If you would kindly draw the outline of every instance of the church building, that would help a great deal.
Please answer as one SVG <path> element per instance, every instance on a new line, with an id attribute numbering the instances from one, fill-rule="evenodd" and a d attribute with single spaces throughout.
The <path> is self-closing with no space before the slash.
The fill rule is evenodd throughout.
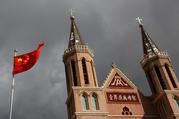
<path id="1" fill-rule="evenodd" d="M 179 119 L 179 85 L 178 80 L 172 67 L 170 58 L 166 52 L 160 51 L 156 44 L 153 42 L 148 34 L 145 30 L 143 24 L 141 23 L 141 19 L 138 18 L 139 27 L 141 31 L 143 47 L 143 58 L 140 63 L 144 71 L 152 92 L 151 96 L 144 96 L 141 92 L 117 67 L 113 62 L 112 64 L 112 68 L 102 86 L 98 86 L 98 81 L 94 64 L 94 55 L 90 48 L 83 41 L 79 31 L 75 22 L 74 16 L 71 15 L 71 24 L 69 40 L 68 48 L 64 52 L 63 56 L 63 60 L 65 68 L 67 89 L 67 98 L 66 102 L 68 115 L 68 119 Z"/>

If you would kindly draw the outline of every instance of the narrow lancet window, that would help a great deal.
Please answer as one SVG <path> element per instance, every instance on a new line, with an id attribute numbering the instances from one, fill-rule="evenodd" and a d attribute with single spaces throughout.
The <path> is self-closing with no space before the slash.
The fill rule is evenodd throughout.
<path id="1" fill-rule="evenodd" d="M 93 66 L 94 66 L 93 61 L 91 61 L 91 66 L 93 77 L 95 86 L 97 86 L 96 82 L 95 77 Z"/>
<path id="2" fill-rule="evenodd" d="M 155 71 L 157 75 L 158 78 L 163 90 L 166 89 L 166 86 L 163 79 L 159 69 L 156 65 L 155 67 Z"/>
<path id="3" fill-rule="evenodd" d="M 92 106 L 93 110 L 99 110 L 99 107 L 98 98 L 96 94 L 93 94 L 92 97 Z"/>
<path id="4" fill-rule="evenodd" d="M 77 81 L 76 72 L 75 61 L 72 60 L 71 63 L 72 68 L 73 78 L 74 86 L 77 86 Z"/>
<path id="5" fill-rule="evenodd" d="M 69 91 L 70 87 L 69 80 L 68 70 L 68 66 L 66 64 L 65 67 L 66 79 L 67 90 Z"/>
<path id="6" fill-rule="evenodd" d="M 149 71 L 147 74 L 148 74 L 148 77 L 151 84 L 151 87 L 154 93 L 156 93 L 156 89 L 151 75 Z"/>
<path id="7" fill-rule="evenodd" d="M 85 84 L 89 84 L 88 77 L 86 63 L 86 61 L 83 57 L 82 61 L 82 65 L 84 78 Z"/>
<path id="8" fill-rule="evenodd" d="M 171 72 L 169 68 L 168 64 L 165 64 L 165 68 L 167 72 L 171 82 L 174 88 L 177 88 L 176 84 L 174 80 Z"/>
<path id="9" fill-rule="evenodd" d="M 88 95 L 84 94 L 82 96 L 82 106 L 83 110 L 89 110 L 88 101 L 87 96 Z"/>
<path id="10" fill-rule="evenodd" d="M 162 100 L 161 104 L 165 114 L 166 115 L 168 116 L 168 112 L 165 104 Z"/>

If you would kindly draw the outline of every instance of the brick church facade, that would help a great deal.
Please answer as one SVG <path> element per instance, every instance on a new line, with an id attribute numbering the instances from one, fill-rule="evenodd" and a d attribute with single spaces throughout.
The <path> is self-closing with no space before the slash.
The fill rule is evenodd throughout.
<path id="1" fill-rule="evenodd" d="M 141 31 L 143 46 L 144 58 L 140 63 L 145 73 L 152 92 L 152 96 L 144 96 L 136 87 L 117 67 L 113 62 L 112 68 L 103 85 L 99 88 L 94 63 L 94 57 L 93 53 L 88 46 L 84 43 L 82 39 L 79 31 L 76 24 L 73 16 L 71 16 L 71 23 L 69 43 L 68 48 L 64 51 L 63 60 L 65 67 L 66 76 L 67 92 L 68 93 L 66 102 L 68 114 L 68 119 L 179 119 L 179 85 L 178 80 L 172 67 L 170 58 L 166 52 L 162 52 L 151 39 L 145 30 L 142 23 L 140 19 L 138 19 L 139 25 Z"/>

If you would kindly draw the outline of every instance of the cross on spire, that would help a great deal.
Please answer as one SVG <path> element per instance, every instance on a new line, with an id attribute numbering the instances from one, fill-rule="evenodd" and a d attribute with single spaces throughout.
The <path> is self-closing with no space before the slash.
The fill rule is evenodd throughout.
<path id="1" fill-rule="evenodd" d="M 140 26 L 144 25 L 142 23 L 142 19 L 139 17 L 136 18 L 136 19 Z"/>
<path id="2" fill-rule="evenodd" d="M 117 68 L 117 66 L 113 61 L 111 65 L 111 67 L 114 68 L 112 69 Z"/>
<path id="3" fill-rule="evenodd" d="M 73 18 L 74 19 L 73 11 L 74 11 L 71 7 L 70 12 L 70 18 Z"/>

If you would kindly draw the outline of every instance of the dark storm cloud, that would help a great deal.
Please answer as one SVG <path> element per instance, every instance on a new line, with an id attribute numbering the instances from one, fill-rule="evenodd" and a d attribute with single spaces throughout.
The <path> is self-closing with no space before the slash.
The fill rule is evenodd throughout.
<path id="1" fill-rule="evenodd" d="M 135 19 L 138 16 L 142 16 L 146 30 L 161 50 L 167 50 L 172 59 L 173 67 L 177 76 L 179 76 L 179 62 L 178 34 L 179 30 L 178 25 L 179 18 L 178 15 L 179 9 L 177 0 L 170 1 L 166 0 L 127 0 L 115 0 L 111 1 L 105 0 L 66 0 L 62 1 L 58 0 L 0 0 L 0 77 L 0 119 L 8 118 L 10 95 L 10 89 L 12 66 L 13 49 L 17 48 L 21 54 L 31 51 L 37 48 L 39 42 L 45 41 L 45 45 L 42 49 L 40 58 L 37 64 L 30 70 L 16 76 L 16 81 L 14 107 L 13 119 L 63 119 L 67 118 L 66 105 L 65 106 L 66 96 L 66 87 L 64 67 L 62 61 L 62 57 L 64 49 L 67 48 L 69 35 L 70 25 L 69 14 L 68 10 L 71 8 L 75 8 L 75 16 L 77 24 L 83 39 L 94 51 L 95 57 L 95 63 L 100 86 L 103 82 L 110 69 L 111 62 L 114 61 L 125 75 L 146 95 L 150 95 L 150 90 L 145 88 L 147 84 L 145 76 L 139 63 L 143 59 L 142 52 L 141 34 Z"/>

